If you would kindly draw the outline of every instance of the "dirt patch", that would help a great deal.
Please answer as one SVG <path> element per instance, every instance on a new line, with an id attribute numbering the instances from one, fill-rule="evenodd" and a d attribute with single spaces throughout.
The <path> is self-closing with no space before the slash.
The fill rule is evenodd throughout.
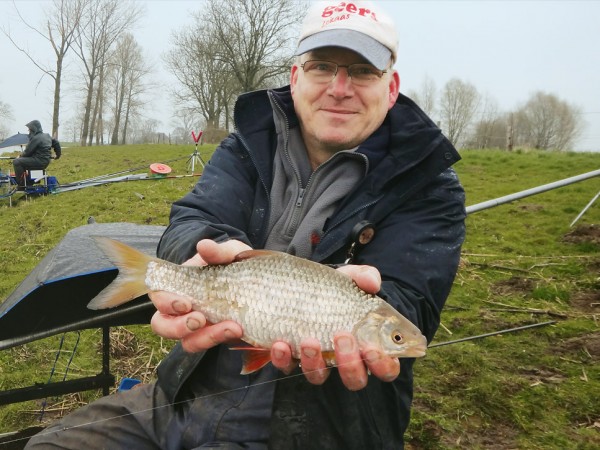
<path id="1" fill-rule="evenodd" d="M 500 281 L 492 285 L 491 289 L 494 294 L 505 296 L 512 295 L 517 295 L 522 296 L 530 294 L 533 290 L 535 286 L 534 280 L 527 278 L 516 277 L 512 277 L 509 279 Z"/>
<path id="2" fill-rule="evenodd" d="M 518 206 L 518 210 L 519 209 L 526 212 L 538 212 L 544 210 L 544 206 L 537 204 L 523 204 Z"/>
<path id="3" fill-rule="evenodd" d="M 554 369 L 531 367 L 519 367 L 519 372 L 523 378 L 529 380 L 530 386 L 534 386 L 542 384 L 559 384 L 567 379 L 566 375 Z"/>
<path id="4" fill-rule="evenodd" d="M 587 314 L 592 314 L 596 313 L 600 314 L 600 291 L 582 291 L 578 292 L 571 297 L 570 302 L 571 307 L 575 310 Z"/>
<path id="5" fill-rule="evenodd" d="M 552 350 L 567 357 L 573 358 L 576 355 L 584 355 L 592 361 L 595 362 L 600 361 L 600 333 L 593 333 L 568 339 L 558 345 Z"/>
<path id="6" fill-rule="evenodd" d="M 563 242 L 576 243 L 591 243 L 600 245 L 600 225 L 595 224 L 583 225 L 578 226 L 563 236 Z"/>

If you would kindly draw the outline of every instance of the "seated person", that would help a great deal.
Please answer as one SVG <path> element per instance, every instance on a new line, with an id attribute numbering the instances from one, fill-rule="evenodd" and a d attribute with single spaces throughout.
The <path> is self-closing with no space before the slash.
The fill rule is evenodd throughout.
<path id="1" fill-rule="evenodd" d="M 43 132 L 41 124 L 38 120 L 34 120 L 25 125 L 29 130 L 29 142 L 21 155 L 13 160 L 13 165 L 19 190 L 24 190 L 26 184 L 25 173 L 26 170 L 35 170 L 46 169 L 50 163 L 51 155 L 52 138 L 47 134 Z"/>

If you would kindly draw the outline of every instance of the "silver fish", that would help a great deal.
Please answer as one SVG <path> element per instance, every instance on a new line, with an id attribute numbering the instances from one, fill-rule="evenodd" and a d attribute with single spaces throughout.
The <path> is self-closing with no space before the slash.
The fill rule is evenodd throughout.
<path id="1" fill-rule="evenodd" d="M 186 266 L 174 264 L 142 253 L 118 241 L 100 236 L 95 241 L 119 269 L 119 276 L 87 305 L 91 310 L 114 307 L 152 291 L 166 291 L 193 298 L 194 309 L 201 311 L 211 324 L 233 319 L 243 327 L 243 340 L 255 348 L 246 353 L 243 373 L 252 373 L 270 362 L 270 348 L 275 341 L 283 341 L 289 343 L 294 358 L 300 359 L 300 344 L 303 339 L 310 337 L 319 339 L 323 355 L 328 365 L 335 364 L 333 340 L 336 331 L 350 331 L 356 337 L 361 349 L 371 345 L 390 357 L 420 357 L 426 354 L 427 341 L 418 328 L 381 298 L 363 291 L 346 275 L 330 267 L 285 253 L 262 250 L 251 250 L 240 253 L 234 262 L 226 265 Z"/>

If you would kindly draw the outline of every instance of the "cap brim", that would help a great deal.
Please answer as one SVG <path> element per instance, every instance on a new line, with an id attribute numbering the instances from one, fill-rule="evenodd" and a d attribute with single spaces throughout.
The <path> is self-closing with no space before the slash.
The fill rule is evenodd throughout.
<path id="1" fill-rule="evenodd" d="M 319 48 L 328 47 L 342 47 L 353 51 L 359 54 L 376 67 L 381 70 L 385 70 L 389 65 L 392 53 L 391 50 L 376 40 L 358 31 L 342 29 L 334 29 L 320 32 L 309 36 L 300 41 L 295 54 L 297 56 Z"/>

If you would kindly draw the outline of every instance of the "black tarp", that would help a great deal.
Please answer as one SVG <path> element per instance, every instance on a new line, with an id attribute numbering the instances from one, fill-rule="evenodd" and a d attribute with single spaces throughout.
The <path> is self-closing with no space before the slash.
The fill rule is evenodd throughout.
<path id="1" fill-rule="evenodd" d="M 148 323 L 154 310 L 146 295 L 114 309 L 93 311 L 87 308 L 87 304 L 93 298 L 116 277 L 118 271 L 93 242 L 92 236 L 107 236 L 121 241 L 150 255 L 155 255 L 156 247 L 165 227 L 127 223 L 92 223 L 71 230 L 57 246 L 52 249 L 0 306 L 0 350 L 63 332 L 83 329 Z"/>

